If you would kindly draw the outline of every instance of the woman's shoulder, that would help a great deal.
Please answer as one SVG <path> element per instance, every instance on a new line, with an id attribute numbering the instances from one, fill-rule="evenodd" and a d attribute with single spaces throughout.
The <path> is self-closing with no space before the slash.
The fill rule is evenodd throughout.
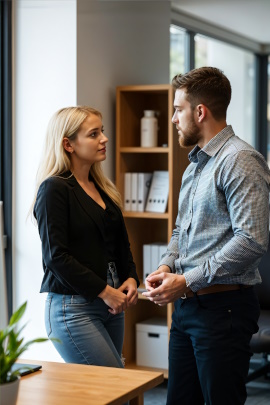
<path id="1" fill-rule="evenodd" d="M 44 180 L 41 184 L 39 188 L 40 192 L 42 190 L 52 191 L 57 190 L 58 192 L 61 191 L 66 190 L 70 188 L 70 184 L 69 180 L 71 179 L 72 175 L 70 172 L 67 172 L 62 174 L 58 175 L 51 176 Z"/>

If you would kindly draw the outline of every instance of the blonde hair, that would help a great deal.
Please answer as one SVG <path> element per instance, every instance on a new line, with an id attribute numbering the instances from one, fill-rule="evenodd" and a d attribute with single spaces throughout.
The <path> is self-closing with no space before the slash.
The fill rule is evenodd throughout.
<path id="1" fill-rule="evenodd" d="M 34 200 L 31 209 L 32 212 L 35 203 L 39 187 L 43 181 L 50 177 L 59 176 L 72 169 L 68 151 L 64 150 L 63 141 L 64 136 L 70 140 L 75 140 L 79 129 L 82 124 L 89 115 L 94 114 L 102 119 L 102 115 L 99 111 L 87 106 L 77 106 L 59 109 L 52 117 L 49 122 L 46 134 L 43 157 L 38 170 L 36 180 L 36 188 Z M 113 201 L 119 208 L 122 208 L 122 203 L 120 194 L 113 183 L 104 175 L 100 162 L 95 162 L 90 169 L 90 173 L 97 184 Z"/>

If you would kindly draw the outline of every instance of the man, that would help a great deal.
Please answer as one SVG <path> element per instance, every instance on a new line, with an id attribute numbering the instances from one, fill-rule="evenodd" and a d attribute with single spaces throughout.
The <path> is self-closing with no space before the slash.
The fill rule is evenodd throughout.
<path id="1" fill-rule="evenodd" d="M 174 103 L 175 111 L 172 120 L 178 131 L 180 147 L 195 146 L 189 155 L 190 163 L 183 176 L 179 199 L 179 210 L 171 240 L 157 270 L 147 277 L 145 297 L 159 305 L 175 302 L 170 335 L 169 354 L 169 373 L 167 405 L 231 405 L 244 404 L 246 399 L 245 383 L 248 372 L 251 353 L 249 345 L 252 335 L 258 328 L 259 305 L 253 286 L 261 281 L 257 266 L 267 249 L 269 228 L 268 204 L 270 177 L 269 169 L 262 155 L 235 135 L 231 126 L 226 124 L 226 113 L 231 97 L 231 83 L 220 70 L 212 67 L 203 67 L 174 77 L 172 84 L 176 90 Z"/>

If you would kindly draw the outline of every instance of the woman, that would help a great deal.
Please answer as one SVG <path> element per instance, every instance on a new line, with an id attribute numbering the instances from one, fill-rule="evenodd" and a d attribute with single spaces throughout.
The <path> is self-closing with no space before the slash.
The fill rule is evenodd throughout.
<path id="1" fill-rule="evenodd" d="M 44 156 L 38 172 L 37 181 L 37 193 L 34 205 L 34 215 L 37 221 L 42 245 L 42 251 L 44 275 L 40 292 L 48 292 L 45 308 L 45 320 L 48 337 L 60 338 L 61 343 L 53 342 L 65 362 L 116 367 L 124 367 L 121 356 L 124 332 L 124 312 L 127 307 L 136 304 L 138 298 L 137 287 L 139 283 L 129 245 L 128 237 L 121 211 L 121 201 L 120 196 L 113 183 L 103 175 L 100 163 L 106 159 L 106 146 L 108 139 L 104 134 L 101 113 L 89 107 L 79 106 L 62 109 L 56 112 L 50 121 L 47 132 Z"/>

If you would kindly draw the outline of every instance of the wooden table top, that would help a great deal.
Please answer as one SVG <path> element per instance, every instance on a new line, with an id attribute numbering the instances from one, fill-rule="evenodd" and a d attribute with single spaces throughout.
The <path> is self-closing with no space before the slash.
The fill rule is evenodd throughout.
<path id="1" fill-rule="evenodd" d="M 131 400 L 130 404 L 142 404 L 143 392 L 147 391 L 163 382 L 163 373 L 150 371 L 125 369 L 62 363 L 27 360 L 22 359 L 17 362 L 31 364 L 39 364 L 43 366 L 41 370 L 25 376 L 21 377 L 17 405 L 86 405 L 90 405 L 119 405 Z"/>

